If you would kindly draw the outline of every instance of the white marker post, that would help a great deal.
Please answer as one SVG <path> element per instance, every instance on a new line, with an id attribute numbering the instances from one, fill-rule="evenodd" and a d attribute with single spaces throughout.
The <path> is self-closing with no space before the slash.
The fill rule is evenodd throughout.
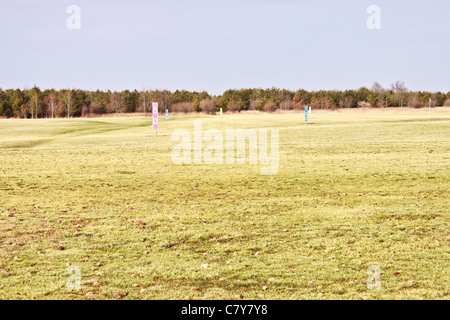
<path id="1" fill-rule="evenodd" d="M 430 97 L 429 102 L 429 120 L 431 120 L 431 103 L 432 99 Z"/>
<path id="2" fill-rule="evenodd" d="M 305 122 L 307 125 L 308 121 L 308 110 L 309 110 L 308 106 L 305 106 Z"/>
<path id="3" fill-rule="evenodd" d="M 157 135 L 158 123 L 158 104 L 157 102 L 153 102 L 152 105 L 153 124 L 153 128 L 155 131 L 155 136 Z"/>

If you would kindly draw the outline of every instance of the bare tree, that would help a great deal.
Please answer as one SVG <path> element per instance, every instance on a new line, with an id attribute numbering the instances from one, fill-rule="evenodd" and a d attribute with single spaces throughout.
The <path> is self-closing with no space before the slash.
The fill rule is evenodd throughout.
<path id="1" fill-rule="evenodd" d="M 391 90 L 395 92 L 396 93 L 402 92 L 406 92 L 407 90 L 406 86 L 404 81 L 396 81 L 395 83 L 391 84 Z"/>
<path id="2" fill-rule="evenodd" d="M 204 112 L 208 114 L 216 114 L 217 108 L 217 101 L 214 99 L 205 99 L 200 102 L 200 109 Z"/>
<path id="3" fill-rule="evenodd" d="M 113 92 L 112 94 L 111 92 L 110 103 L 110 107 L 108 111 L 111 112 L 117 113 L 122 110 L 123 106 L 123 99 L 122 95 L 118 92 Z"/>
<path id="4" fill-rule="evenodd" d="M 381 93 L 385 91 L 384 87 L 378 82 L 374 82 L 371 88 L 371 91 L 378 92 L 376 93 Z"/>
<path id="5" fill-rule="evenodd" d="M 340 103 L 341 107 L 347 108 L 351 108 L 353 105 L 355 101 L 355 99 L 351 96 L 348 95 L 341 98 Z"/>
<path id="6" fill-rule="evenodd" d="M 34 117 L 34 95 L 32 91 L 29 91 L 29 102 L 28 100 L 29 107 L 31 111 L 31 119 L 35 118 Z"/>
<path id="7" fill-rule="evenodd" d="M 313 99 L 312 97 L 310 104 L 313 108 L 324 109 L 331 109 L 335 107 L 336 107 L 333 103 L 330 98 L 326 97 L 314 97 Z"/>
<path id="8" fill-rule="evenodd" d="M 64 117 L 65 111 L 65 107 L 64 102 L 59 99 L 57 99 L 56 107 L 55 112 L 57 117 Z"/>
<path id="9" fill-rule="evenodd" d="M 395 83 L 391 84 L 391 89 L 397 96 L 400 101 L 400 106 L 403 107 L 403 103 L 407 98 L 407 94 L 408 90 L 405 85 L 405 82 L 403 81 L 396 81 Z"/>
<path id="10" fill-rule="evenodd" d="M 144 87 L 141 93 L 140 94 L 140 101 L 144 115 L 145 116 L 146 116 L 147 108 L 151 103 L 151 99 L 149 90 Z"/>
<path id="11" fill-rule="evenodd" d="M 48 117 L 48 109 L 49 109 L 51 116 L 51 118 L 54 118 L 55 113 L 57 105 L 58 105 L 58 101 L 57 97 L 53 94 L 50 94 L 44 98 L 44 105 L 48 108 L 46 112 Z"/>
<path id="12" fill-rule="evenodd" d="M 38 111 L 39 97 L 37 92 L 35 90 L 33 97 L 34 95 L 34 99 L 35 112 L 35 116 L 37 120 L 38 117 Z"/>
<path id="13" fill-rule="evenodd" d="M 69 118 L 72 110 L 73 102 L 74 99 L 73 98 L 72 90 L 70 89 L 68 89 L 64 92 L 63 93 L 62 98 L 63 102 L 66 107 L 66 114 L 67 118 Z"/>
<path id="14" fill-rule="evenodd" d="M 161 107 L 160 112 L 165 112 L 165 109 L 169 109 L 171 107 L 172 103 L 172 95 L 170 91 L 165 89 L 165 90 L 160 91 L 159 94 L 160 103 Z"/>
<path id="15" fill-rule="evenodd" d="M 291 110 L 295 109 L 295 105 L 294 101 L 288 98 L 287 98 L 282 102 L 280 104 L 280 109 L 283 110 Z"/>
<path id="16" fill-rule="evenodd" d="M 388 96 L 388 90 L 385 89 L 380 83 L 376 82 L 374 82 L 371 88 L 372 91 L 376 92 L 380 95 L 379 104 L 380 102 L 380 107 L 387 107 L 388 105 L 388 100 L 387 102 Z"/>
<path id="17" fill-rule="evenodd" d="M 38 113 L 39 99 L 38 90 L 36 87 L 36 86 L 31 89 L 25 89 L 29 98 L 28 102 L 29 106 L 29 110 L 31 111 L 31 118 L 38 118 Z"/>

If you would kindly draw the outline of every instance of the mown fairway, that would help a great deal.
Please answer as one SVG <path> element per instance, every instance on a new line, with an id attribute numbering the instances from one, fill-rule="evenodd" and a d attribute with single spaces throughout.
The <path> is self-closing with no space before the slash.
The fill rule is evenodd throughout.
<path id="1" fill-rule="evenodd" d="M 0 299 L 11 299 L 212 299 L 450 299 L 450 109 L 436 108 L 428 120 L 428 110 L 414 110 L 313 112 L 310 124 L 304 125 L 304 114 L 249 114 L 214 116 L 177 116 L 166 122 L 162 115 L 157 138 L 151 128 L 151 117 L 36 120 L 0 120 Z M 174 165 L 171 160 L 171 133 L 178 128 L 193 130 L 193 119 L 203 119 L 203 129 L 260 128 L 280 128 L 280 167 L 277 176 L 260 176 L 259 165 Z M 69 291 L 66 286 L 68 265 L 78 266 L 81 271 L 81 290 Z M 367 285 L 367 267 L 378 264 L 382 272 L 380 290 L 368 290 Z"/>

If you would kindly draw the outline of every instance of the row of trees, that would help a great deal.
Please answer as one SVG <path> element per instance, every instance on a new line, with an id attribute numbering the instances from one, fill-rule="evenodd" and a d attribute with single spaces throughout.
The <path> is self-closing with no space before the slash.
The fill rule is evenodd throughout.
<path id="1" fill-rule="evenodd" d="M 305 105 L 321 109 L 368 107 L 400 107 L 405 106 L 417 108 L 428 105 L 430 97 L 432 106 L 450 106 L 450 93 L 437 92 L 409 91 L 401 81 L 397 81 L 388 88 L 384 88 L 377 82 L 369 89 L 365 87 L 355 90 L 331 90 L 309 91 L 302 89 L 296 91 L 275 88 L 267 89 L 231 89 L 218 96 L 211 96 L 206 91 L 198 92 L 182 90 L 173 92 L 166 90 L 151 90 L 133 91 L 125 90 L 121 92 L 101 91 L 89 91 L 77 89 L 66 89 L 58 90 L 50 89 L 42 90 L 35 86 L 30 89 L 14 89 L 0 90 L 0 117 L 39 118 L 70 117 L 87 116 L 111 113 L 131 113 L 138 112 L 146 114 L 151 112 L 151 103 L 155 101 L 159 102 L 161 113 L 168 109 L 172 112 L 205 112 L 213 115 L 221 108 L 225 111 L 238 112 L 242 110 L 259 110 L 273 112 L 278 109 L 287 110 L 303 109 Z"/>

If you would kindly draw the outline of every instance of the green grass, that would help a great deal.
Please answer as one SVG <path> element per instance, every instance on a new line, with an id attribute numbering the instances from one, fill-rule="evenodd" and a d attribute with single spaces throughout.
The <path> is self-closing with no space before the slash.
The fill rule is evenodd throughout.
<path id="1" fill-rule="evenodd" d="M 310 125 L 303 124 L 304 114 L 248 114 L 216 116 L 177 116 L 166 122 L 162 115 L 157 137 L 150 126 L 151 118 L 128 118 L 29 120 L 0 120 L 0 299 L 15 299 L 248 299 L 450 299 L 450 108 L 434 108 L 429 121 L 428 110 L 349 110 L 337 112 L 313 112 Z M 203 129 L 256 128 L 280 128 L 280 167 L 277 175 L 260 176 L 259 165 L 174 165 L 171 160 L 171 133 L 178 128 L 193 129 L 193 119 L 203 119 Z M 69 291 L 66 286 L 68 265 L 77 265 L 81 271 L 81 290 Z M 368 290 L 366 283 L 369 265 L 378 265 L 382 272 L 380 290 Z"/>

